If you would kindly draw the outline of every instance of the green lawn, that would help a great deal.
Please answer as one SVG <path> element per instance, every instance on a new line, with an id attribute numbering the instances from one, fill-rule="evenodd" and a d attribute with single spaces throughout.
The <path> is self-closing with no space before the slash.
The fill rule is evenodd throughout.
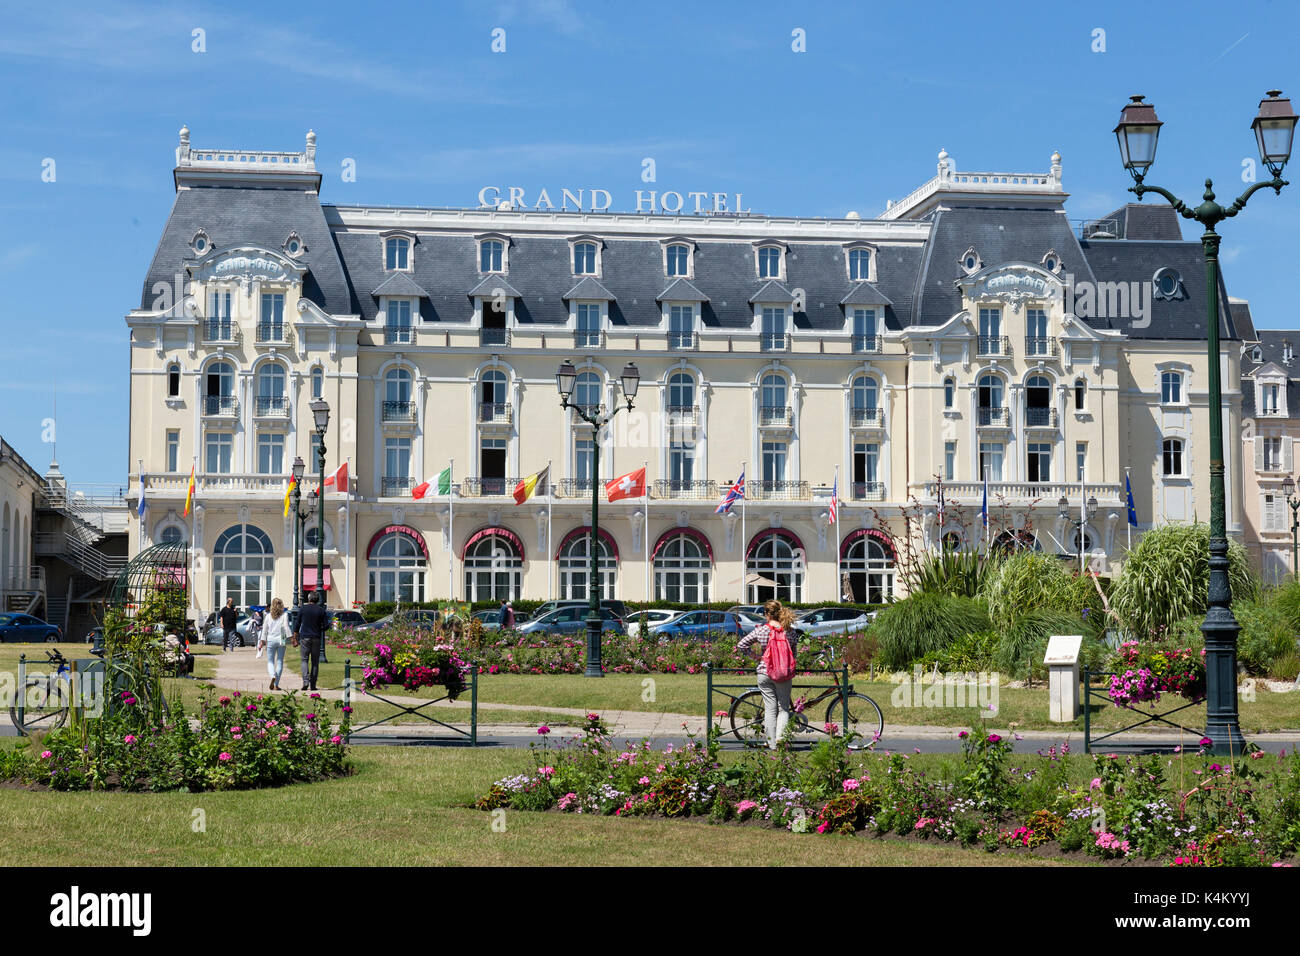
<path id="1" fill-rule="evenodd" d="M 532 766 L 527 752 L 483 749 L 358 747 L 351 752 L 358 772 L 352 777 L 273 790 L 194 794 L 60 793 L 0 789 L 0 857 L 10 865 L 168 866 L 189 865 L 531 865 L 673 865 L 928 866 L 1040 865 L 1057 861 L 965 850 L 951 845 L 793 834 L 739 826 L 714 826 L 702 823 L 506 811 L 504 832 L 493 832 L 491 815 L 465 807 L 497 778 Z M 203 811 L 207 832 L 194 833 L 195 810 Z M 76 839 L 54 839 L 57 834 L 74 834 Z"/>

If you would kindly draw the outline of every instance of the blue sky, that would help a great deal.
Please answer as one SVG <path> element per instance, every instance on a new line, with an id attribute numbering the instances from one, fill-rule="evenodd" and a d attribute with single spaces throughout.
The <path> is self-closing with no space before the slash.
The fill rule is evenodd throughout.
<path id="1" fill-rule="evenodd" d="M 0 389 L 0 433 L 41 471 L 51 458 L 42 420 L 53 415 L 57 380 L 57 456 L 70 481 L 123 483 L 127 469 L 127 311 L 139 304 L 140 286 L 174 196 L 171 175 L 178 128 L 189 125 L 195 147 L 301 149 L 307 128 L 317 130 L 324 202 L 474 207 L 484 185 L 607 188 L 625 208 L 638 188 L 740 192 L 754 213 L 821 216 L 873 215 L 932 176 L 941 146 L 963 170 L 1046 172 L 1053 149 L 1061 151 L 1072 219 L 1099 217 L 1125 201 L 1128 183 L 1110 133 L 1129 94 L 1144 93 L 1166 123 L 1151 180 L 1194 200 L 1212 175 L 1224 200 L 1240 193 L 1242 161 L 1256 156 L 1249 124 L 1266 88 L 1296 93 L 1300 16 L 1294 3 L 1096 3 L 1071 9 L 1040 3 L 584 3 L 579 0 L 396 3 L 319 2 L 300 8 L 260 4 L 175 2 L 158 4 L 95 2 L 25 4 L 6 11 L 0 45 L 0 326 L 5 344 Z M 1225 277 L 1231 294 L 1249 298 L 1260 328 L 1298 327 L 1287 304 L 1291 273 L 1276 266 L 1300 254 L 1299 185 L 1279 196 L 1261 190 L 1241 216 L 1222 226 Z M 344 159 L 356 160 L 356 182 L 343 183 L 339 174 Z M 656 162 L 657 183 L 640 181 L 645 157 Z M 492 53 L 492 30 L 505 29 L 506 52 Z M 804 30 L 807 52 L 792 51 L 793 30 Z M 206 51 L 193 51 L 193 30 L 203 29 Z M 54 160 L 55 181 L 41 181 L 46 159 Z M 1105 52 L 1093 52 L 1097 29 L 1104 30 Z"/>

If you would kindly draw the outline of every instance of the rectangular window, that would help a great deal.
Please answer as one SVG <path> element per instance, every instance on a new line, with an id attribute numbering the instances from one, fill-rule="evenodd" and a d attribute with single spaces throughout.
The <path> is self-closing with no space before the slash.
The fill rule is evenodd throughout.
<path id="1" fill-rule="evenodd" d="M 1175 477 L 1183 475 L 1183 442 L 1178 439 L 1165 439 L 1162 444 L 1163 472 L 1165 476 Z"/>
<path id="2" fill-rule="evenodd" d="M 385 305 L 385 344 L 407 344 L 412 342 L 412 302 L 407 299 L 388 299 Z"/>
<path id="3" fill-rule="evenodd" d="M 1276 384 L 1267 384 L 1262 387 L 1262 394 L 1261 413 L 1267 415 L 1275 415 L 1279 413 L 1280 397 L 1280 387 Z"/>
<path id="4" fill-rule="evenodd" d="M 320 436 L 314 432 L 310 433 L 308 457 L 305 462 L 305 469 L 308 474 L 317 474 L 319 470 L 320 453 L 319 452 L 321 440 Z"/>
<path id="5" fill-rule="evenodd" d="M 670 307 L 670 348 L 692 348 L 694 343 L 694 307 L 689 305 L 675 305 Z"/>
<path id="6" fill-rule="evenodd" d="M 861 249 L 850 250 L 848 255 L 849 277 L 851 281 L 869 281 L 870 251 Z"/>
<path id="7" fill-rule="evenodd" d="M 944 480 L 955 480 L 955 469 L 957 444 L 954 440 L 945 442 L 944 463 Z"/>
<path id="8" fill-rule="evenodd" d="M 1026 355 L 1049 355 L 1049 345 L 1047 335 L 1047 313 L 1040 309 L 1027 309 L 1027 328 Z"/>
<path id="9" fill-rule="evenodd" d="M 409 242 L 404 238 L 388 238 L 386 242 L 386 268 L 390 270 L 406 270 L 408 266 Z"/>
<path id="10" fill-rule="evenodd" d="M 875 309 L 854 308 L 853 313 L 853 350 L 860 352 L 871 352 L 878 351 L 877 342 L 878 329 Z"/>
<path id="11" fill-rule="evenodd" d="M 684 245 L 672 245 L 666 249 L 666 269 L 668 277 L 684 277 L 689 275 L 689 248 Z"/>
<path id="12" fill-rule="evenodd" d="M 574 275 L 596 275 L 596 247 L 594 243 L 578 243 L 573 246 L 574 254 Z"/>
<path id="13" fill-rule="evenodd" d="M 480 247 L 480 271 L 486 273 L 498 273 L 502 271 L 503 243 L 496 241 L 484 241 Z"/>
<path id="14" fill-rule="evenodd" d="M 669 477 L 673 482 L 688 483 L 694 480 L 694 472 L 695 448 L 693 442 L 680 442 L 674 441 L 669 443 Z"/>
<path id="15" fill-rule="evenodd" d="M 981 308 L 979 312 L 979 353 L 984 355 L 1001 354 L 1001 312 L 999 308 Z"/>
<path id="16" fill-rule="evenodd" d="M 411 475 L 412 440 L 408 438 L 386 438 L 385 443 L 385 465 L 384 478 L 386 482 L 391 481 L 396 485 L 403 479 L 409 479 Z"/>
<path id="17" fill-rule="evenodd" d="M 1050 474 L 1051 448 L 1050 443 L 1028 443 L 1027 478 L 1029 482 L 1047 482 L 1051 481 Z"/>
<path id="18" fill-rule="evenodd" d="M 1085 483 L 1086 479 L 1087 442 L 1076 442 L 1076 481 Z"/>
<path id="19" fill-rule="evenodd" d="M 783 350 L 786 345 L 786 310 L 782 307 L 763 307 L 761 317 L 761 346 L 763 350 Z"/>
<path id="20" fill-rule="evenodd" d="M 258 473 L 266 475 L 276 475 L 284 473 L 284 435 L 275 433 L 258 434 L 257 444 L 258 456 Z"/>
<path id="21" fill-rule="evenodd" d="M 576 307 L 576 345 L 595 347 L 600 345 L 601 319 L 601 305 L 597 303 L 579 303 Z"/>
<path id="22" fill-rule="evenodd" d="M 766 247 L 758 250 L 758 278 L 763 279 L 778 279 L 780 275 L 780 265 L 781 249 L 774 247 Z"/>
<path id="23" fill-rule="evenodd" d="M 1176 372 L 1163 372 L 1161 378 L 1161 400 L 1163 404 L 1181 403 L 1181 374 Z"/>
<path id="24" fill-rule="evenodd" d="M 211 432 L 206 435 L 205 442 L 205 472 L 212 474 L 228 474 L 232 471 L 233 451 L 233 434 L 229 433 Z"/>
<path id="25" fill-rule="evenodd" d="M 266 293 L 261 296 L 261 305 L 260 330 L 264 339 L 270 337 L 281 338 L 283 329 L 284 303 L 284 295 L 280 293 Z"/>
<path id="26" fill-rule="evenodd" d="M 505 467 L 507 447 L 507 439 L 485 439 L 480 443 L 480 478 L 484 480 L 484 493 L 504 493 Z"/>
<path id="27" fill-rule="evenodd" d="M 1002 482 L 1004 447 L 1002 443 L 981 442 L 979 454 L 979 477 L 980 481 Z"/>
<path id="28" fill-rule="evenodd" d="M 1262 441 L 1262 471 L 1277 471 L 1282 470 L 1282 437 L 1264 437 Z"/>
<path id="29" fill-rule="evenodd" d="M 166 471 L 173 473 L 179 471 L 179 446 L 180 434 L 179 430 L 168 430 L 166 434 Z"/>
<path id="30" fill-rule="evenodd" d="M 762 464 L 762 481 L 767 482 L 781 482 L 785 480 L 786 472 L 788 445 L 783 442 L 763 442 L 761 446 Z"/>
<path id="31" fill-rule="evenodd" d="M 230 292 L 222 291 L 213 291 L 210 296 L 210 305 L 207 323 L 207 338 L 214 340 L 229 340 L 232 336 L 231 309 L 232 296 Z"/>
<path id="32" fill-rule="evenodd" d="M 589 437 L 577 437 L 574 443 L 574 468 L 573 477 L 580 483 L 580 487 L 589 489 L 592 476 L 592 467 L 594 455 L 594 441 Z"/>

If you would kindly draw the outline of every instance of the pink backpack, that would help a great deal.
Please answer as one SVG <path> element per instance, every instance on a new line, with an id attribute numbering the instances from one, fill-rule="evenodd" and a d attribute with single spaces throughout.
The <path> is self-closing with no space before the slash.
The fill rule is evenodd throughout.
<path id="1" fill-rule="evenodd" d="M 775 682 L 784 682 L 792 679 L 796 669 L 795 659 L 784 629 L 776 626 L 769 626 L 769 634 L 762 660 L 767 676 Z"/>

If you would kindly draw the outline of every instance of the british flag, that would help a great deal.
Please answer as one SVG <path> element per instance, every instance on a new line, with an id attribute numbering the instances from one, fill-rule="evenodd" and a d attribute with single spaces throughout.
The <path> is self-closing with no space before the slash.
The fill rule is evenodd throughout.
<path id="1" fill-rule="evenodd" d="M 730 486 L 715 513 L 720 515 L 729 513 L 732 507 L 736 501 L 745 497 L 745 478 L 743 470 L 740 476 L 735 483 Z"/>

